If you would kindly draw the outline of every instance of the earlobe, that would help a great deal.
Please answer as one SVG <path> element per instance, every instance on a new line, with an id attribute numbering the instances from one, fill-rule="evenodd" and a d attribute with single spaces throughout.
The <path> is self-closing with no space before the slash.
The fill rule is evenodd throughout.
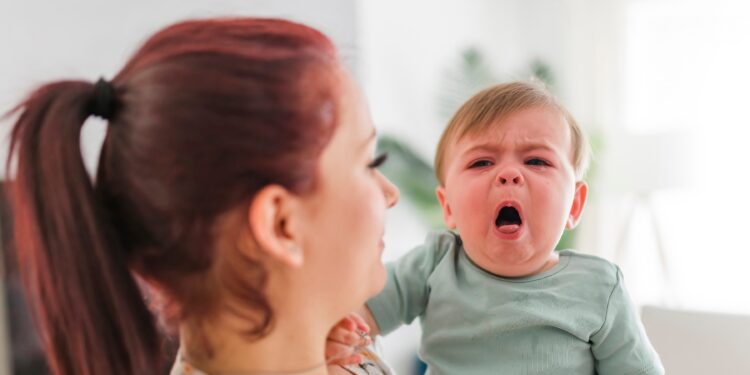
<path id="1" fill-rule="evenodd" d="M 587 182 L 583 181 L 576 183 L 576 185 L 573 200 L 566 224 L 566 230 L 574 229 L 577 225 L 583 212 L 587 198 L 588 189 Z"/>
<path id="2" fill-rule="evenodd" d="M 456 227 L 455 221 L 453 219 L 451 209 L 446 196 L 445 188 L 442 185 L 437 187 L 436 191 L 436 195 L 439 202 L 442 208 L 444 219 L 445 226 L 449 229 L 455 229 Z"/>
<path id="3" fill-rule="evenodd" d="M 279 185 L 269 185 L 260 190 L 252 200 L 248 212 L 248 223 L 250 231 L 257 244 L 258 250 L 275 260 L 293 267 L 300 267 L 303 262 L 303 252 L 299 244 L 300 239 L 295 232 L 294 228 L 296 200 L 295 196 Z"/>

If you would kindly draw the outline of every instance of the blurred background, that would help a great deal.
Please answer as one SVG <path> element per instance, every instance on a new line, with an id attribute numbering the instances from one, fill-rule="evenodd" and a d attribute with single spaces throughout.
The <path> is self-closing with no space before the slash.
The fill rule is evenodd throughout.
<path id="1" fill-rule="evenodd" d="M 644 307 L 644 323 L 671 374 L 704 373 L 701 366 L 715 370 L 723 363 L 733 370 L 710 373 L 750 373 L 750 304 L 749 281 L 750 249 L 745 232 L 750 222 L 750 113 L 747 102 L 750 97 L 750 5 L 738 0 L 377 0 L 196 0 L 128 1 L 78 0 L 0 2 L 0 111 L 5 112 L 33 87 L 50 79 L 111 77 L 148 34 L 171 22 L 190 17 L 241 15 L 284 17 L 310 24 L 330 35 L 364 89 L 381 139 L 380 147 L 392 156 L 383 171 L 402 189 L 402 202 L 390 212 L 386 230 L 384 261 L 394 260 L 422 241 L 429 230 L 443 226 L 434 193 L 432 158 L 440 133 L 454 110 L 475 91 L 494 83 L 522 79 L 540 79 L 562 100 L 589 134 L 594 150 L 594 165 L 588 176 L 591 194 L 580 227 L 564 236 L 560 246 L 598 255 L 621 264 L 634 302 Z M 0 302 L 0 374 L 45 374 L 31 325 L 11 271 L 5 274 Z M 417 322 L 379 340 L 385 358 L 399 374 L 416 374 L 419 327 Z M 87 165 L 93 169 L 105 127 L 87 123 L 81 140 Z"/>

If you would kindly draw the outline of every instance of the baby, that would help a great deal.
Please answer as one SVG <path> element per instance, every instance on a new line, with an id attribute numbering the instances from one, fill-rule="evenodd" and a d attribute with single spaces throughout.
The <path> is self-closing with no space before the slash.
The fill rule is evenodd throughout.
<path id="1" fill-rule="evenodd" d="M 597 257 L 566 250 L 556 252 L 555 248 L 564 230 L 577 226 L 587 198 L 588 186 L 583 179 L 587 168 L 589 147 L 582 131 L 568 112 L 544 88 L 532 83 L 517 82 L 494 86 L 478 93 L 459 109 L 445 130 L 438 146 L 435 163 L 439 184 L 437 194 L 447 227 L 459 232 L 443 231 L 429 235 L 423 244 L 388 266 L 388 279 L 385 290 L 369 301 L 362 313 L 374 333 L 386 334 L 419 317 L 422 329 L 420 356 L 427 364 L 429 374 L 664 374 L 663 366 L 648 339 L 625 289 L 622 273 L 616 265 Z"/>

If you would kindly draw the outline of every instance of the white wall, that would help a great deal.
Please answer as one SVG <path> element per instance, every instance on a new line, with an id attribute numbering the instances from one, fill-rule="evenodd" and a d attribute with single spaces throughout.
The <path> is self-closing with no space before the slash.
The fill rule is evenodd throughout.
<path id="1" fill-rule="evenodd" d="M 624 95 L 626 129 L 637 134 L 655 134 L 666 131 L 681 135 L 689 141 L 686 147 L 663 158 L 651 157 L 650 166 L 661 166 L 638 174 L 647 181 L 679 179 L 648 178 L 648 172 L 658 171 L 665 178 L 674 173 L 680 179 L 674 188 L 657 190 L 653 196 L 652 203 L 671 277 L 658 294 L 646 294 L 661 282 L 658 271 L 649 270 L 646 258 L 657 250 L 654 230 L 647 225 L 633 228 L 627 250 L 630 256 L 623 269 L 638 280 L 632 289 L 655 302 L 664 302 L 662 295 L 670 297 L 666 302 L 676 307 L 745 314 L 750 313 L 750 296 L 747 292 L 747 266 L 750 260 L 747 242 L 748 213 L 750 209 L 750 174 L 745 166 L 750 162 L 750 150 L 747 146 L 750 135 L 750 115 L 747 110 L 747 89 L 750 84 L 750 27 L 747 22 L 750 4 L 731 0 L 707 1 L 658 0 L 654 1 L 632 1 L 627 10 L 628 22 L 626 86 Z M 650 223 L 647 213 L 642 211 L 636 221 Z"/>
<path id="2" fill-rule="evenodd" d="M 375 122 L 384 130 L 403 137 L 430 160 L 445 122 L 438 114 L 437 101 L 442 76 L 458 62 L 460 54 L 465 48 L 475 46 L 487 54 L 493 70 L 502 76 L 513 76 L 524 70 L 533 53 L 524 42 L 521 16 L 524 1 L 505 1 L 477 0 L 469 2 L 454 0 L 431 1 L 427 0 L 399 1 L 395 0 L 365 1 L 359 3 L 360 22 L 359 27 L 362 50 L 361 78 L 370 101 Z"/>
<path id="3" fill-rule="evenodd" d="M 13 1 L 0 2 L 0 51 L 4 52 L 0 64 L 0 111 L 4 111 L 19 101 L 28 90 L 46 81 L 62 78 L 78 78 L 95 80 L 100 76 L 111 78 L 146 37 L 163 26 L 181 19 L 199 17 L 244 15 L 282 17 L 303 22 L 318 28 L 333 38 L 350 68 L 356 70 L 355 2 L 344 0 L 321 0 L 314 2 L 303 0 L 225 0 L 221 1 L 201 0 L 169 0 L 153 1 L 141 0 L 121 1 L 71 0 L 63 2 L 41 0 Z M 84 148 L 87 153 L 87 165 L 93 163 L 98 153 L 96 146 L 104 131 L 103 126 L 84 133 Z M 5 147 L 1 147 L 0 153 L 4 154 Z"/>

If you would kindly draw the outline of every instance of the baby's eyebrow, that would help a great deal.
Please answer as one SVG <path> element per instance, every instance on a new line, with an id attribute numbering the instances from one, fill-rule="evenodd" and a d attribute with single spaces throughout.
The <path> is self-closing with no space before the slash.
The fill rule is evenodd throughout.
<path id="1" fill-rule="evenodd" d="M 522 144 L 517 147 L 521 152 L 526 152 L 531 151 L 542 150 L 551 152 L 555 152 L 555 148 L 545 143 L 528 143 L 526 144 Z M 500 145 L 487 143 L 483 143 L 471 147 L 464 153 L 471 153 L 477 151 L 494 152 L 502 148 Z"/>
<path id="2" fill-rule="evenodd" d="M 484 144 L 480 144 L 473 146 L 464 152 L 465 153 L 471 153 L 476 151 L 480 151 L 493 152 L 498 150 L 500 146 L 491 144 L 483 143 Z"/>
<path id="3" fill-rule="evenodd" d="M 551 146 L 547 144 L 543 143 L 533 143 L 531 144 L 526 144 L 519 147 L 520 150 L 525 152 L 528 151 L 544 150 L 545 151 L 555 152 L 555 149 Z"/>

